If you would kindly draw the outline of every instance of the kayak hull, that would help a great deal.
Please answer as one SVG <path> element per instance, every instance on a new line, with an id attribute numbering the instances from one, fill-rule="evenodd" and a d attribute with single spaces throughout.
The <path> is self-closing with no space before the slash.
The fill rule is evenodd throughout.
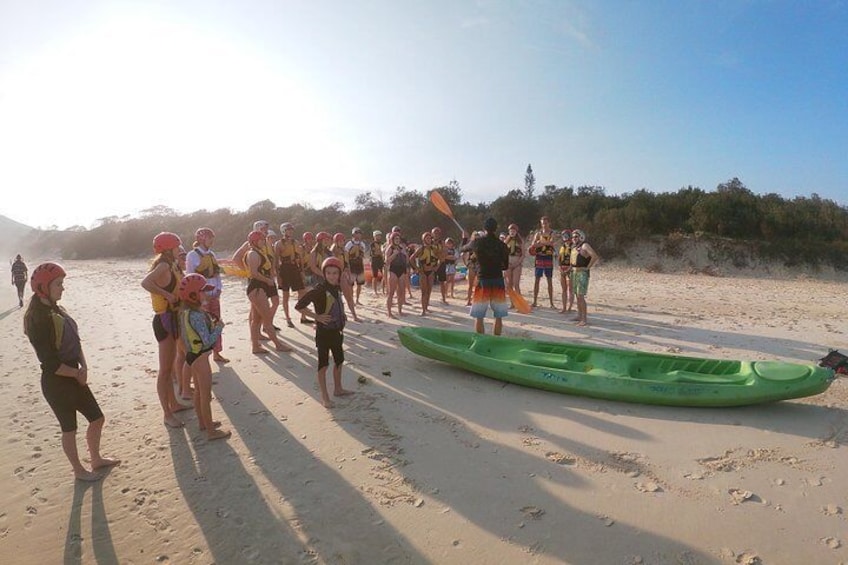
<path id="1" fill-rule="evenodd" d="M 492 336 L 461 331 L 426 328 L 406 327 L 398 330 L 401 343 L 416 354 L 450 364 L 497 380 L 550 391 L 618 401 L 675 406 L 741 406 L 817 395 L 827 390 L 834 378 L 833 370 L 816 366 L 775 361 L 741 361 L 697 358 L 564 343 Z"/>

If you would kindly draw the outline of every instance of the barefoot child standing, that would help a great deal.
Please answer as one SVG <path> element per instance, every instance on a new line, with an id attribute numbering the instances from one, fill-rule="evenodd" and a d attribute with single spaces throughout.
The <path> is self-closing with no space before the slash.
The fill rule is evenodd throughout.
<path id="1" fill-rule="evenodd" d="M 205 431 L 208 440 L 222 439 L 230 436 L 231 432 L 218 429 L 220 422 L 214 422 L 211 415 L 211 370 L 209 358 L 212 351 L 221 334 L 224 324 L 202 308 L 202 299 L 204 293 L 214 289 L 204 276 L 197 273 L 191 273 L 182 279 L 179 286 L 179 294 L 183 307 L 180 312 L 180 335 L 185 346 L 185 362 L 190 368 L 194 383 L 194 404 L 201 431 Z"/>
<path id="2" fill-rule="evenodd" d="M 329 355 L 332 351 L 334 363 L 333 374 L 333 396 L 344 396 L 354 393 L 344 389 L 341 384 L 341 371 L 344 360 L 343 343 L 343 330 L 346 321 L 340 286 L 340 282 L 343 266 L 340 260 L 334 257 L 328 257 L 322 262 L 321 269 L 323 280 L 296 303 L 295 308 L 304 317 L 314 319 L 316 323 L 315 339 L 318 357 L 318 365 L 317 378 L 321 394 L 322 404 L 327 408 L 335 407 L 329 396 L 326 379 L 326 374 L 329 363 Z M 309 309 L 309 305 L 313 305 L 314 311 Z"/>

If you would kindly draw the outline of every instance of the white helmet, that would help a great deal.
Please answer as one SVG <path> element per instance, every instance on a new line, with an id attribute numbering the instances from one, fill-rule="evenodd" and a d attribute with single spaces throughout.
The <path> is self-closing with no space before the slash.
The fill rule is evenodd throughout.
<path id="1" fill-rule="evenodd" d="M 259 220 L 254 222 L 253 227 L 253 231 L 267 230 L 270 226 L 269 222 L 265 220 Z"/>
<path id="2" fill-rule="evenodd" d="M 378 230 L 375 230 L 372 232 L 372 236 L 375 237 L 379 235 L 380 236 L 384 235 L 383 234 L 382 231 Z"/>
<path id="3" fill-rule="evenodd" d="M 292 223 L 288 222 L 283 222 L 285 223 L 280 224 L 280 232 L 284 234 L 287 229 L 294 229 L 294 227 Z"/>

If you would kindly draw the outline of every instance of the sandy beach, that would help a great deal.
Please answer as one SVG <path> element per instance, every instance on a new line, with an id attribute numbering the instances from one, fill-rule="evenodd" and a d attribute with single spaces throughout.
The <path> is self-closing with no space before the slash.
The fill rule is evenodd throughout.
<path id="1" fill-rule="evenodd" d="M 228 365 L 213 365 L 213 414 L 234 432 L 228 441 L 206 442 L 192 412 L 183 412 L 185 428 L 165 428 L 155 390 L 157 360 L 149 296 L 140 286 L 146 261 L 68 262 L 63 304 L 78 322 L 89 364 L 89 383 L 106 416 L 102 452 L 124 460 L 99 483 L 75 482 L 60 446 L 60 428 L 40 392 L 38 361 L 24 334 L 13 286 L 0 296 L 0 419 L 0 487 L 0 562 L 22 564 L 83 563 L 159 564 L 324 563 L 550 564 L 848 563 L 848 490 L 842 482 L 848 471 L 848 385 L 838 379 L 825 394 L 805 399 L 733 409 L 670 408 L 594 400 L 507 385 L 413 355 L 399 345 L 396 330 L 406 324 L 471 329 L 461 285 L 449 306 L 433 301 L 431 316 L 421 318 L 417 297 L 400 320 L 387 320 L 383 298 L 363 290 L 362 323 L 348 322 L 344 383 L 357 392 L 330 412 L 320 405 L 315 378 L 315 353 L 311 326 L 287 328 L 281 311 L 276 319 L 294 352 L 252 356 L 247 325 L 248 304 L 241 279 L 226 278 L 222 300 Z M 848 282 L 807 278 L 782 279 L 651 273 L 607 263 L 593 271 L 589 299 L 589 327 L 578 328 L 555 310 L 541 307 L 531 315 L 510 314 L 504 335 L 555 339 L 631 349 L 731 359 L 777 359 L 813 363 L 831 348 L 848 350 Z M 521 283 L 527 298 L 533 287 L 529 269 Z"/>

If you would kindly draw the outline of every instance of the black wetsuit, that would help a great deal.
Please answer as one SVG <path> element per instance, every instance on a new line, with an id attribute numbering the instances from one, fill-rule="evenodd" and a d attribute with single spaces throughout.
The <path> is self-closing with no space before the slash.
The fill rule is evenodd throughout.
<path id="1" fill-rule="evenodd" d="M 42 371 L 41 382 L 42 393 L 59 421 L 62 432 L 72 432 L 77 430 L 77 410 L 90 422 L 100 419 L 103 414 L 89 387 L 80 385 L 75 378 L 59 376 L 55 374 L 61 364 L 79 369 L 82 355 L 82 351 L 76 323 L 61 307 L 44 305 L 39 298 L 33 298 L 33 303 L 27 313 L 27 335 L 34 348 L 40 362 Z"/>

